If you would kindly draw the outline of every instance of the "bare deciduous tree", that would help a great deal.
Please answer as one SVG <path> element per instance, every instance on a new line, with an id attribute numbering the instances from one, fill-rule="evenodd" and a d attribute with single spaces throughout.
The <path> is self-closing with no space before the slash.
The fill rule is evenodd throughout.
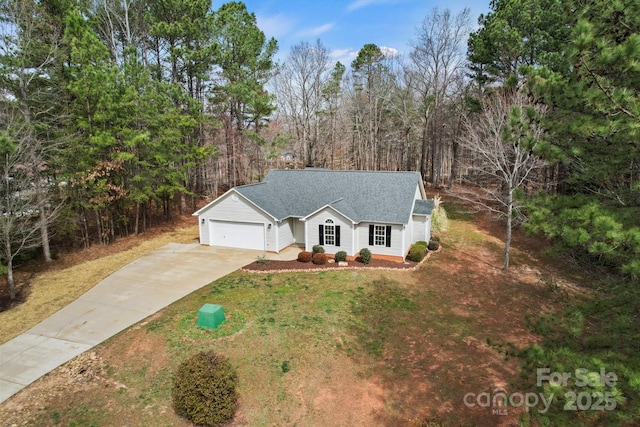
<path id="1" fill-rule="evenodd" d="M 460 144 L 467 154 L 464 164 L 466 175 L 472 179 L 474 183 L 482 183 L 479 192 L 466 192 L 459 190 L 461 197 L 474 202 L 494 213 L 506 217 L 506 229 L 503 270 L 507 270 L 509 266 L 509 255 L 514 215 L 521 207 L 516 196 L 517 191 L 535 188 L 537 174 L 546 164 L 536 153 L 540 148 L 544 130 L 539 123 L 539 118 L 545 112 L 544 107 L 534 104 L 532 99 L 522 89 L 511 91 L 497 91 L 484 99 L 481 112 L 475 116 L 466 117 L 464 125 L 465 131 Z"/>
<path id="2" fill-rule="evenodd" d="M 451 177 L 451 160 L 444 161 L 445 157 L 453 155 L 453 145 L 450 139 L 446 141 L 446 112 L 448 101 L 453 94 L 453 89 L 458 87 L 457 82 L 466 62 L 465 55 L 465 42 L 470 30 L 470 9 L 466 8 L 454 16 L 449 9 L 441 10 L 435 8 L 424 19 L 416 34 L 417 38 L 410 56 L 414 71 L 419 77 L 413 79 L 420 106 L 422 126 L 422 141 L 420 169 L 424 177 L 429 176 L 435 188 Z M 428 162 L 431 167 L 427 169 Z M 445 170 L 445 165 L 450 165 Z"/>
<path id="3" fill-rule="evenodd" d="M 322 43 L 318 39 L 313 46 L 307 42 L 302 42 L 292 47 L 286 62 L 276 77 L 274 83 L 280 102 L 280 112 L 292 126 L 291 131 L 300 145 L 299 149 L 302 156 L 307 164 L 314 164 L 320 138 L 320 130 L 318 116 L 323 108 L 324 99 L 323 91 L 330 76 L 330 62 L 329 51 Z"/>
<path id="4" fill-rule="evenodd" d="M 65 111 L 58 103 L 62 92 L 60 83 L 56 81 L 55 68 L 59 61 L 58 43 L 62 35 L 47 23 L 41 21 L 36 11 L 38 6 L 36 2 L 9 1 L 2 4 L 0 8 L 0 63 L 2 70 L 0 74 L 0 84 L 5 95 L 4 102 L 3 120 L 11 116 L 10 123 L 15 127 L 18 121 L 20 130 L 16 135 L 27 148 L 21 148 L 21 153 L 28 153 L 31 157 L 21 161 L 27 161 L 32 174 L 31 186 L 35 192 L 38 205 L 41 243 L 45 262 L 52 261 L 50 246 L 48 211 L 51 204 L 51 195 L 47 186 L 51 172 L 51 159 L 58 148 L 53 136 L 61 124 Z M 11 127 L 5 130 L 12 131 Z"/>
<path id="5" fill-rule="evenodd" d="M 7 267 L 7 282 L 11 299 L 15 299 L 16 295 L 14 276 L 14 259 L 23 252 L 40 245 L 40 218 L 38 206 L 38 198 L 33 179 L 33 173 L 30 163 L 34 156 L 33 148 L 28 138 L 23 137 L 29 131 L 24 124 L 14 123 L 12 117 L 3 111 L 2 118 L 2 123 L 4 130 L 0 136 L 0 254 Z"/>

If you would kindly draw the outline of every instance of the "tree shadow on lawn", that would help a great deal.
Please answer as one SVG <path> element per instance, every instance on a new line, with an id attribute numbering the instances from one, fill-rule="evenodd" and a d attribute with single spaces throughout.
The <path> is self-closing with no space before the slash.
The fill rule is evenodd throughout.
<path id="1" fill-rule="evenodd" d="M 511 408 L 496 415 L 492 410 L 498 408 L 470 407 L 463 403 L 466 393 L 490 393 L 499 388 L 512 392 L 521 391 L 510 389 L 520 372 L 520 360 L 507 360 L 501 349 L 490 346 L 488 342 L 510 343 L 516 348 L 523 348 L 536 342 L 538 338 L 530 332 L 524 317 L 552 307 L 550 290 L 539 284 L 519 280 L 518 274 L 506 273 L 492 266 L 491 249 L 460 252 L 445 246 L 443 251 L 433 257 L 421 268 L 402 281 L 386 279 L 373 282 L 371 292 L 363 292 L 354 299 L 353 312 L 357 319 L 352 328 L 360 350 L 361 363 L 371 365 L 371 374 L 379 378 L 386 393 L 386 411 L 380 417 L 380 423 L 386 425 L 423 425 L 424 420 L 434 420 L 445 425 L 517 425 L 524 408 Z"/>

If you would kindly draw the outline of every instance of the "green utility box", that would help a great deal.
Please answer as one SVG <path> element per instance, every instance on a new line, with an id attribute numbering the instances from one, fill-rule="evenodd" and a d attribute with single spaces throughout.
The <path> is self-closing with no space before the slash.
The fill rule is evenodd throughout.
<path id="1" fill-rule="evenodd" d="M 223 322 L 225 321 L 225 317 L 223 309 L 221 305 L 207 303 L 202 306 L 198 311 L 198 326 L 203 327 L 215 329 Z"/>

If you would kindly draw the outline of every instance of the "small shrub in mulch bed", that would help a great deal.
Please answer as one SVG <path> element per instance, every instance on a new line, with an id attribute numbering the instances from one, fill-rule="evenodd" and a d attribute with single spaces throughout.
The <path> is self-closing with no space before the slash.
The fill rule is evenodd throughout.
<path id="1" fill-rule="evenodd" d="M 325 249 L 320 245 L 314 245 L 312 248 L 312 256 L 318 253 L 325 253 Z"/>
<path id="2" fill-rule="evenodd" d="M 431 251 L 437 251 L 439 248 L 440 244 L 439 240 L 433 240 L 433 239 L 429 241 L 428 248 Z"/>
<path id="3" fill-rule="evenodd" d="M 420 244 L 417 242 L 412 246 L 407 258 L 412 261 L 416 262 L 420 262 L 425 256 L 425 255 L 427 248 L 426 244 Z"/>
<path id="4" fill-rule="evenodd" d="M 297 261 L 306 263 L 311 261 L 312 257 L 312 253 L 310 252 L 303 251 L 299 253 L 297 257 Z"/>
<path id="5" fill-rule="evenodd" d="M 347 260 L 347 253 L 344 251 L 338 251 L 334 256 L 335 261 L 338 262 L 343 262 Z"/>
<path id="6" fill-rule="evenodd" d="M 313 256 L 312 260 L 313 264 L 319 265 L 323 265 L 327 263 L 327 258 L 326 254 L 322 253 L 317 253 Z"/>

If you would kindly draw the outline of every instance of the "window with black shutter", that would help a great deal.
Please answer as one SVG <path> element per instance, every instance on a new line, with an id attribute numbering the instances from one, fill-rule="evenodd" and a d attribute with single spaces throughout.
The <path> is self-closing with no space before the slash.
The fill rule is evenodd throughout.
<path id="1" fill-rule="evenodd" d="M 334 221 L 328 218 L 323 225 L 320 225 L 320 235 L 321 233 L 320 241 L 320 245 L 335 246 L 339 246 L 339 231 L 340 227 L 335 225 Z"/>
<path id="2" fill-rule="evenodd" d="M 391 235 L 392 227 L 389 225 L 377 225 L 371 224 L 369 227 L 369 246 L 378 246 L 391 247 Z"/>

